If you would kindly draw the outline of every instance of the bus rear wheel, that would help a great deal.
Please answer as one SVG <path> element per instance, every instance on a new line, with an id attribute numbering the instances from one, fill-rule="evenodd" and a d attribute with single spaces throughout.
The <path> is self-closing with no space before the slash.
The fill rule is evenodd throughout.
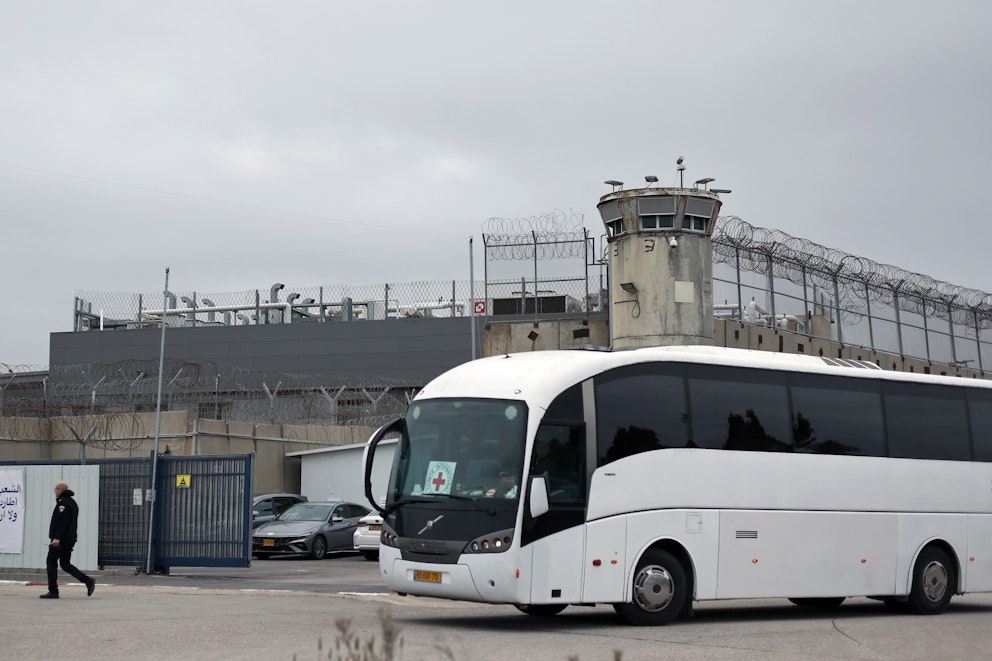
<path id="1" fill-rule="evenodd" d="M 838 607 L 845 601 L 845 597 L 825 597 L 823 598 L 789 598 L 789 601 L 798 606 L 820 609 L 833 609 Z"/>
<path id="2" fill-rule="evenodd" d="M 552 617 L 563 611 L 568 606 L 565 604 L 531 604 L 527 605 L 517 604 L 513 604 L 517 609 L 522 612 L 529 615 L 539 617 Z"/>
<path id="3" fill-rule="evenodd" d="M 669 552 L 658 549 L 649 549 L 640 560 L 632 581 L 632 592 L 631 601 L 627 603 L 614 604 L 614 609 L 631 624 L 642 626 L 655 626 L 667 624 L 676 618 L 683 610 L 688 599 L 690 598 L 685 570 L 680 562 Z"/>
<path id="4" fill-rule="evenodd" d="M 946 552 L 937 546 L 929 546 L 921 552 L 914 567 L 912 583 L 908 600 L 909 609 L 914 613 L 926 615 L 942 613 L 948 606 L 957 584 L 954 565 Z"/>

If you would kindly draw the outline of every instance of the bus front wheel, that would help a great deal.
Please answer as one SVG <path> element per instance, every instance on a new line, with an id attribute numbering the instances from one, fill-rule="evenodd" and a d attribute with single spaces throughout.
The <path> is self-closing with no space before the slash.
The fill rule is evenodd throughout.
<path id="1" fill-rule="evenodd" d="M 658 549 L 649 549 L 644 555 L 638 565 L 633 578 L 631 602 L 614 605 L 615 610 L 631 624 L 642 626 L 655 626 L 667 624 L 676 618 L 684 609 L 686 601 L 690 598 L 685 570 L 679 561 L 669 552 Z"/>
<path id="2" fill-rule="evenodd" d="M 954 567 L 948 554 L 942 549 L 936 546 L 929 546 L 921 552 L 914 566 L 912 584 L 908 600 L 908 606 L 912 612 L 925 615 L 942 613 L 948 606 L 957 584 Z"/>

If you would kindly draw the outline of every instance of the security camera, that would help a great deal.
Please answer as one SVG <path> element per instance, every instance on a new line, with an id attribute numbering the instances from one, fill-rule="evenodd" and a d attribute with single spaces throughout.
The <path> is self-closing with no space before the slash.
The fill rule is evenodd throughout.
<path id="1" fill-rule="evenodd" d="M 675 237 L 674 236 L 669 239 L 669 245 L 671 249 L 677 248 L 678 244 L 678 243 Z"/>

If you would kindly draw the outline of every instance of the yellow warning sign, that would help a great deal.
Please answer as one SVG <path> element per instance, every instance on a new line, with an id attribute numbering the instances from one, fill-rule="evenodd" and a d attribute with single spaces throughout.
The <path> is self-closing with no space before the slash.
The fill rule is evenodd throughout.
<path id="1" fill-rule="evenodd" d="M 191 481 L 191 475 L 176 475 L 176 488 L 189 488 Z"/>

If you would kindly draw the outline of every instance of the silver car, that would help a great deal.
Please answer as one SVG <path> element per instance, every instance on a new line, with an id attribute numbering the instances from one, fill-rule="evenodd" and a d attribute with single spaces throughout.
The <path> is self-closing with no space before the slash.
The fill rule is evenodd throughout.
<path id="1" fill-rule="evenodd" d="M 274 555 L 306 555 L 315 559 L 323 559 L 329 551 L 354 551 L 353 534 L 361 518 L 369 513 L 369 509 L 359 504 L 337 501 L 297 503 L 276 518 L 254 530 L 252 540 L 252 553 L 259 559 L 266 559 Z"/>

